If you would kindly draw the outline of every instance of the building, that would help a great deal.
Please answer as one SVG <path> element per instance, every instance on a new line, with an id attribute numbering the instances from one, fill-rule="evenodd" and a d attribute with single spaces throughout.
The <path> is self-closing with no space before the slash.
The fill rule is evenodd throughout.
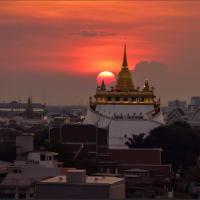
<path id="1" fill-rule="evenodd" d="M 167 105 L 168 111 L 170 111 L 175 109 L 179 109 L 178 108 L 184 111 L 188 110 L 187 109 L 187 102 L 186 101 L 182 101 L 177 99 L 178 100 L 170 101 L 168 103 L 168 107 Z"/>
<path id="2" fill-rule="evenodd" d="M 200 129 L 200 119 L 199 115 L 200 111 L 200 97 L 196 96 L 192 97 L 189 105 L 187 105 L 186 101 L 174 100 L 176 101 L 169 101 L 167 107 L 163 107 L 162 111 L 163 109 L 164 118 L 167 124 L 172 124 L 175 122 L 186 122 L 190 124 L 192 128 L 199 129 Z"/>
<path id="3" fill-rule="evenodd" d="M 0 166 L 0 177 L 2 177 L 2 179 L 0 183 L 0 198 L 3 199 L 35 199 L 35 186 L 36 182 L 40 181 L 46 178 L 57 176 L 61 174 L 62 174 L 63 168 L 58 167 L 58 163 L 59 163 L 54 157 L 50 158 L 50 156 L 56 155 L 52 152 L 41 152 L 40 154 L 36 153 L 32 153 L 27 157 L 30 159 L 23 161 L 16 161 L 13 163 L 2 163 Z M 41 156 L 41 158 L 37 158 L 36 154 Z M 45 154 L 45 158 L 43 158 L 44 156 Z"/>
<path id="4" fill-rule="evenodd" d="M 159 176 L 164 177 L 170 177 L 171 173 L 171 165 L 169 164 L 163 164 L 162 161 L 162 149 L 156 148 L 135 148 L 133 149 L 109 149 L 109 153 L 107 154 L 107 158 L 105 157 L 100 160 L 99 161 L 98 165 L 100 173 L 105 174 L 123 175 L 126 174 L 127 170 L 148 170 L 149 173 L 151 177 Z"/>
<path id="5" fill-rule="evenodd" d="M 125 143 L 127 141 L 127 137 L 131 137 L 132 134 L 138 134 L 143 133 L 147 134 L 153 129 L 159 126 L 164 124 L 163 116 L 160 110 L 160 99 L 156 100 L 156 97 L 154 93 L 154 88 L 150 86 L 148 81 L 146 80 L 142 89 L 135 86 L 132 80 L 131 72 L 128 67 L 128 64 L 126 54 L 126 45 L 124 48 L 124 54 L 123 63 L 120 71 L 118 77 L 115 87 L 111 87 L 110 90 L 107 90 L 103 80 L 101 86 L 98 86 L 96 90 L 96 94 L 90 98 L 90 105 L 87 112 L 84 122 L 84 124 L 92 124 L 98 127 L 103 128 L 109 128 L 109 148 L 126 148 Z"/>
<path id="6" fill-rule="evenodd" d="M 50 129 L 49 130 L 49 142 L 52 144 L 62 144 L 66 149 L 66 153 L 68 158 L 69 158 L 74 162 L 78 161 L 82 157 L 86 159 L 91 161 L 95 161 L 100 159 L 103 157 L 107 156 L 108 152 L 108 130 L 96 127 L 97 126 L 91 125 L 78 125 L 72 124 L 74 125 L 65 125 L 58 127 L 54 127 Z"/>
<path id="7" fill-rule="evenodd" d="M 191 126 L 192 127 L 196 129 L 200 129 L 200 108 L 199 108 L 194 111 L 196 112 L 193 112 L 191 116 L 188 121 L 188 122 Z"/>
<path id="8" fill-rule="evenodd" d="M 125 182 L 123 178 L 103 176 L 87 176 L 85 170 L 69 170 L 65 176 L 58 176 L 48 179 L 39 182 L 36 186 L 36 199 L 125 199 Z"/>
<path id="9" fill-rule="evenodd" d="M 179 108 L 176 108 L 170 111 L 163 116 L 165 116 L 165 120 L 167 124 L 173 124 L 175 122 L 186 122 L 188 118 L 186 114 L 183 110 Z"/>
<path id="10" fill-rule="evenodd" d="M 29 152 L 33 152 L 34 148 L 34 134 L 23 133 L 20 135 L 16 135 L 16 156 L 17 160 L 25 160 L 27 155 Z"/>
<path id="11" fill-rule="evenodd" d="M 125 170 L 132 169 L 139 169 L 148 170 L 153 174 L 165 176 L 170 176 L 171 172 L 171 165 L 167 164 L 165 166 L 162 162 L 162 149 L 152 148 L 114 149 L 109 149 L 108 144 L 108 130 L 106 129 L 98 128 L 93 125 L 67 125 L 60 128 L 53 128 L 50 133 L 50 140 L 51 144 L 55 144 L 60 143 L 65 147 L 67 155 L 74 163 L 78 162 L 84 158 L 85 160 L 92 161 L 96 164 L 96 171 L 100 173 L 105 174 L 123 175 L 125 172 Z"/>
<path id="12" fill-rule="evenodd" d="M 0 103 L 0 116 L 12 117 L 15 116 L 22 116 L 28 118 L 28 119 L 33 118 L 39 118 L 45 114 L 46 110 L 46 108 L 44 104 L 36 103 L 32 103 L 32 99 L 29 97 L 26 104 L 20 101 L 13 101 L 9 103 Z"/>
<path id="13" fill-rule="evenodd" d="M 193 96 L 195 97 L 191 97 L 191 101 L 189 107 L 188 105 L 188 110 L 191 111 L 195 112 L 199 107 L 200 109 L 200 97 L 198 96 Z"/>
<path id="14" fill-rule="evenodd" d="M 36 151 L 32 152 L 29 152 L 27 156 L 27 161 L 32 162 L 36 164 L 38 164 L 47 168 L 56 167 L 62 167 L 62 163 L 57 161 L 57 159 L 58 153 L 54 152 L 44 151 Z"/>

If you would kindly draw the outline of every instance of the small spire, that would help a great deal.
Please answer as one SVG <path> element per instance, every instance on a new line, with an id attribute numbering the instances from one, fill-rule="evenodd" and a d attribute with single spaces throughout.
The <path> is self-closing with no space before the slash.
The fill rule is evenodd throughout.
<path id="1" fill-rule="evenodd" d="M 124 68 L 128 67 L 128 64 L 126 54 L 126 44 L 125 42 L 124 49 L 124 54 L 122 67 L 126 67 Z"/>
<path id="2" fill-rule="evenodd" d="M 101 91 L 105 91 L 106 90 L 106 86 L 104 80 L 103 80 L 101 84 Z"/>
<path id="3" fill-rule="evenodd" d="M 145 82 L 143 89 L 143 91 L 149 91 L 150 89 L 148 79 L 146 79 Z"/>

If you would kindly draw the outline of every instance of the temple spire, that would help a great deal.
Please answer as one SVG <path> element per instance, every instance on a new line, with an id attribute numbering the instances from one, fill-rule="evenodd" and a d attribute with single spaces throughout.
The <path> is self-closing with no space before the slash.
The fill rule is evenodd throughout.
<path id="1" fill-rule="evenodd" d="M 106 86 L 104 80 L 103 80 L 101 84 L 101 91 L 106 91 Z"/>
<path id="2" fill-rule="evenodd" d="M 124 54 L 122 67 L 127 68 L 128 66 L 128 64 L 126 54 L 126 44 L 125 42 L 124 49 Z"/>
<path id="3" fill-rule="evenodd" d="M 131 73 L 128 68 L 128 64 L 126 54 L 126 43 L 124 46 L 124 54 L 123 63 L 121 69 L 120 73 L 119 71 L 117 82 L 115 87 L 116 91 L 126 92 L 133 91 L 134 91 L 134 85 L 132 80 L 132 76 Z"/>

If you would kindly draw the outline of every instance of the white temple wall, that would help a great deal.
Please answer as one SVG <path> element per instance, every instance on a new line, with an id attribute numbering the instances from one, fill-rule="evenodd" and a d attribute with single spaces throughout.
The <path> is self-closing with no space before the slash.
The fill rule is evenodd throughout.
<path id="1" fill-rule="evenodd" d="M 150 131 L 159 126 L 161 126 L 161 124 L 153 121 L 137 120 L 139 121 L 120 121 L 118 120 L 114 121 L 114 120 L 110 123 L 109 130 L 109 148 L 128 148 L 125 144 L 128 138 L 132 137 L 133 134 L 136 135 L 143 133 L 146 135 L 148 135 Z"/>
<path id="2" fill-rule="evenodd" d="M 148 135 L 150 131 L 157 127 L 162 125 L 163 124 L 162 119 L 162 113 L 158 114 L 156 117 L 156 121 L 150 119 L 144 120 L 146 119 L 113 119 L 100 114 L 97 112 L 89 108 L 85 119 L 84 124 L 92 124 L 97 126 L 101 128 L 109 128 L 109 148 L 128 148 L 125 144 L 128 138 L 132 137 L 133 134 L 138 135 L 143 132 L 145 135 Z"/>
<path id="3" fill-rule="evenodd" d="M 153 105 L 97 105 L 96 111 L 102 113 L 102 114 L 107 116 L 120 115 L 122 114 L 123 116 L 130 115 L 134 115 L 132 114 L 139 115 L 140 115 L 141 112 L 143 116 L 149 112 L 150 112 L 155 109 Z"/>

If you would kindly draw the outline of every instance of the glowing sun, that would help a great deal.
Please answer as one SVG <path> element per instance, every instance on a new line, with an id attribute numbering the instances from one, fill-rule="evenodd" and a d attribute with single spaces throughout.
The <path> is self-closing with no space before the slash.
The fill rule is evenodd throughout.
<path id="1" fill-rule="evenodd" d="M 104 79 L 105 84 L 108 85 L 115 81 L 115 76 L 112 72 L 108 71 L 104 71 L 100 73 L 99 73 L 97 77 L 97 84 L 100 85 L 101 85 L 101 84 Z"/>

